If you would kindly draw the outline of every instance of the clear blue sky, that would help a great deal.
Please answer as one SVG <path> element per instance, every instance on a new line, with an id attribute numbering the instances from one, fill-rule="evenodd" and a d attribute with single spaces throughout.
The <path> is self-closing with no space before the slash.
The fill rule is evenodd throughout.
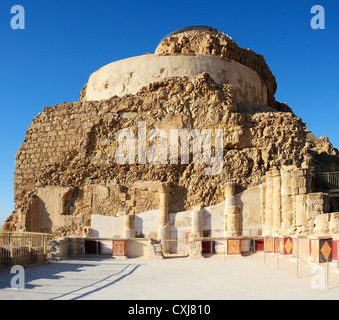
<path id="1" fill-rule="evenodd" d="M 0 193 L 0 225 L 14 209 L 13 195 L 14 157 L 25 136 L 26 131 L 33 118 L 45 107 L 68 101 L 76 101 L 83 86 L 92 72 L 113 61 L 154 51 L 161 38 L 173 30 L 192 25 L 207 25 L 228 32 L 241 47 L 247 47 L 258 53 L 263 54 L 278 83 L 276 99 L 281 102 L 287 102 L 308 127 L 318 137 L 323 135 L 328 136 L 335 147 L 339 148 L 338 120 L 339 116 L 338 106 L 339 96 L 338 82 L 339 68 L 339 0 L 264 0 L 180 1 L 174 0 L 166 1 L 60 0 L 0 0 L 0 62 L 1 124 L 0 128 L 1 144 L 0 170 L 1 174 Z M 11 30 L 10 21 L 13 16 L 10 12 L 12 5 L 22 5 L 25 10 L 25 30 Z M 310 11 L 312 6 L 319 4 L 325 8 L 325 30 L 313 30 L 310 25 L 312 15 Z"/>

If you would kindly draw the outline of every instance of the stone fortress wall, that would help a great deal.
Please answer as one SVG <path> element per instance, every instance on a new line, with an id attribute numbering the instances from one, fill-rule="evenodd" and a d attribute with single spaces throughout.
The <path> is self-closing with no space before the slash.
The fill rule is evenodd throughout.
<path id="1" fill-rule="evenodd" d="M 146 96 L 140 94 L 96 102 L 89 101 L 66 103 L 53 107 L 47 107 L 34 119 L 27 132 L 26 137 L 16 156 L 15 181 L 15 199 L 18 213 L 10 223 L 20 228 L 35 231 L 70 233 L 81 233 L 82 225 L 89 223 L 91 214 L 116 215 L 121 211 L 139 213 L 156 209 L 159 201 L 138 185 L 152 185 L 152 181 L 159 181 L 166 174 L 173 185 L 171 197 L 176 200 L 170 203 L 171 212 L 184 211 L 202 202 L 207 206 L 215 205 L 223 202 L 223 187 L 224 179 L 234 178 L 242 190 L 260 183 L 260 179 L 271 161 L 284 162 L 289 157 L 302 160 L 305 150 L 302 142 L 305 138 L 306 130 L 300 120 L 290 114 L 281 112 L 267 113 L 264 107 L 255 106 L 259 112 L 251 113 L 242 112 L 237 113 L 233 105 L 222 102 L 225 96 L 224 91 L 216 90 L 214 80 L 197 76 L 184 81 L 176 95 L 162 97 L 169 80 L 159 84 L 157 88 L 149 91 Z M 218 127 L 224 130 L 223 148 L 228 151 L 224 157 L 224 175 L 206 176 L 201 165 L 165 165 L 161 166 L 147 165 L 138 165 L 130 166 L 128 172 L 124 166 L 117 166 L 114 156 L 117 148 L 115 137 L 118 130 L 122 128 L 132 128 L 136 133 L 138 120 L 145 120 L 148 128 L 174 128 L 183 129 L 189 118 L 179 114 L 178 110 L 183 108 L 179 99 L 188 99 L 187 114 L 196 113 L 191 126 L 197 128 L 207 125 L 213 128 L 219 123 Z M 206 102 L 212 114 L 205 120 L 206 110 L 196 108 L 204 103 L 195 91 L 203 89 L 205 85 L 211 89 Z M 270 155 L 270 149 L 275 140 L 285 150 L 279 155 Z M 157 107 L 159 103 L 163 104 L 164 116 L 165 121 L 156 119 Z M 253 159 L 251 171 L 258 173 L 247 178 L 249 171 L 247 159 Z M 234 94 L 227 88 L 228 98 Z M 48 213 L 48 220 L 42 217 Z M 56 203 L 50 205 L 50 199 Z M 274 130 L 267 130 L 274 125 Z"/>
<path id="2" fill-rule="evenodd" d="M 80 101 L 64 103 L 53 107 L 46 107 L 33 120 L 27 131 L 25 139 L 16 156 L 14 185 L 16 210 L 7 220 L 3 229 L 50 232 L 57 236 L 68 236 L 131 239 L 158 239 L 164 251 L 171 252 L 189 249 L 192 256 L 200 256 L 202 243 L 195 245 L 200 238 L 242 239 L 242 250 L 248 250 L 250 237 L 266 236 L 319 235 L 329 236 L 337 233 L 336 224 L 337 212 L 330 213 L 329 196 L 324 192 L 316 192 L 314 188 L 314 173 L 322 171 L 336 171 L 339 166 L 338 151 L 324 138 L 316 139 L 287 105 L 275 101 L 276 82 L 263 57 L 249 50 L 238 47 L 234 41 L 220 34 L 198 31 L 178 33 L 163 40 L 158 46 L 155 53 L 123 60 L 107 65 L 91 75 L 81 94 Z M 223 129 L 223 169 L 220 174 L 209 176 L 204 173 L 205 166 L 200 164 L 164 164 L 136 163 L 125 165 L 118 164 L 114 158 L 118 145 L 115 134 L 122 129 L 130 129 L 137 134 L 139 121 L 145 121 L 148 130 L 161 129 L 167 132 L 171 129 L 186 130 Z M 106 250 L 113 250 L 111 240 L 107 240 Z M 168 241 L 181 239 L 185 245 Z M 191 160 L 194 152 L 191 144 L 189 151 Z M 239 252 L 240 242 L 232 242 Z M 147 139 L 147 148 L 154 144 Z"/>

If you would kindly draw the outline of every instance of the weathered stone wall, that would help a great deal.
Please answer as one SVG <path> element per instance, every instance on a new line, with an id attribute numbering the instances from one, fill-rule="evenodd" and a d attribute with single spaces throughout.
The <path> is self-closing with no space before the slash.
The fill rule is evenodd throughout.
<path id="1" fill-rule="evenodd" d="M 248 48 L 244 49 L 238 46 L 235 41 L 231 40 L 222 34 L 217 34 L 205 31 L 199 31 L 195 30 L 181 33 L 165 39 L 159 44 L 155 51 L 155 54 L 164 55 L 190 55 L 195 54 L 216 55 L 227 60 L 232 60 L 241 64 L 253 70 L 261 77 L 267 88 L 268 93 L 267 97 L 269 105 L 274 108 L 283 107 L 275 102 L 274 96 L 277 86 L 276 81 L 263 56 L 254 52 Z M 281 111 L 291 111 L 286 108 L 285 110 L 279 109 Z"/>
<path id="2" fill-rule="evenodd" d="M 155 182 L 169 182 L 171 186 L 169 196 L 169 212 L 187 211 L 197 205 L 209 206 L 224 202 L 224 181 L 234 181 L 237 185 L 237 193 L 261 183 L 261 177 L 273 166 L 280 168 L 284 165 L 297 165 L 312 160 L 307 142 L 307 128 L 302 121 L 291 113 L 278 112 L 266 106 L 234 104 L 232 86 L 227 85 L 219 86 L 207 73 L 191 78 L 171 78 L 145 87 L 139 93 L 95 102 L 73 102 L 45 108 L 34 120 L 27 131 L 25 139 L 16 156 L 15 175 L 15 211 L 5 223 L 4 229 L 46 230 L 54 224 L 43 216 L 57 219 L 52 231 L 64 235 L 81 235 L 83 227 L 89 225 L 91 214 L 115 216 L 120 212 L 132 214 L 159 209 L 160 199 Z M 193 149 L 190 145 L 190 164 L 177 164 L 138 163 L 138 148 L 136 143 L 135 163 L 130 165 L 117 164 L 115 155 L 118 145 L 116 138 L 119 129 L 131 129 L 137 138 L 139 121 L 145 121 L 148 130 L 163 129 L 167 134 L 170 129 L 213 129 L 223 129 L 223 146 L 222 171 L 214 175 L 205 175 L 206 164 L 192 164 Z M 60 188 L 56 197 L 49 196 L 55 187 Z M 154 143 L 147 139 L 147 150 Z M 37 217 L 45 222 L 38 226 Z"/>
<path id="3" fill-rule="evenodd" d="M 127 188 L 116 184 L 111 185 L 93 184 L 88 184 L 81 187 L 70 187 L 48 186 L 38 188 L 31 206 L 24 217 L 26 222 L 24 226 L 31 231 L 40 232 L 50 232 L 64 234 L 64 233 L 73 234 L 78 236 L 82 234 L 82 226 L 88 226 L 91 222 L 91 215 L 96 214 L 115 216 L 123 216 L 127 214 L 131 215 L 151 209 L 159 207 L 159 196 L 158 191 L 159 183 L 155 182 L 148 182 L 144 183 L 138 182 L 127 191 Z"/>

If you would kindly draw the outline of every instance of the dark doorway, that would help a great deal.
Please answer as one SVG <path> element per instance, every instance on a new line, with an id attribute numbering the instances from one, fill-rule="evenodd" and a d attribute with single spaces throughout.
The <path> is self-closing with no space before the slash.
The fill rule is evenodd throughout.
<path id="1" fill-rule="evenodd" d="M 100 249 L 100 242 L 93 240 L 85 240 L 85 254 L 100 254 L 101 250 Z"/>

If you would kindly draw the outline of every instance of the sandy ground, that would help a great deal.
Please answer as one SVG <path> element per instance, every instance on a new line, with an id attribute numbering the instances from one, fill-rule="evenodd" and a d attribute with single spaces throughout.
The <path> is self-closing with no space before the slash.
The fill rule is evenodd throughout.
<path id="1" fill-rule="evenodd" d="M 85 299 L 164 300 L 184 300 L 265 299 L 339 299 L 339 273 L 334 262 L 329 264 L 328 288 L 326 288 L 326 264 L 314 265 L 299 261 L 298 278 L 296 260 L 290 257 L 279 257 L 279 265 L 277 255 L 267 254 L 257 253 L 251 257 L 229 256 L 218 256 L 197 260 L 191 260 L 187 258 L 174 258 L 152 261 L 137 259 L 123 259 L 105 258 L 96 256 L 73 260 L 65 260 L 57 263 L 33 266 L 25 268 L 25 289 L 13 289 L 10 285 L 11 279 L 14 275 L 8 270 L 0 271 L 0 300 L 6 300 L 22 299 L 29 300 L 50 300 L 61 299 L 72 300 Z"/>

